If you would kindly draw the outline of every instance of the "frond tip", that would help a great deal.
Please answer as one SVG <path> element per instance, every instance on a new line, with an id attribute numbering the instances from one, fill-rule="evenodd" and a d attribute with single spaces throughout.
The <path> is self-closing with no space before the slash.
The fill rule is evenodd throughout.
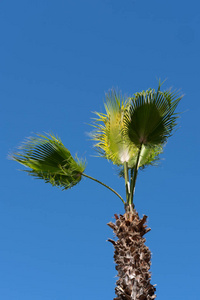
<path id="1" fill-rule="evenodd" d="M 10 156 L 12 160 L 16 161 L 25 166 L 29 168 L 29 170 L 25 170 L 28 174 L 37 178 L 42 179 L 47 183 L 50 183 L 54 186 L 60 187 L 64 189 L 68 189 L 80 182 L 83 173 L 85 169 L 85 162 L 77 158 L 73 158 L 70 152 L 63 144 L 60 139 L 51 134 L 47 135 L 41 135 L 39 134 L 34 137 L 30 137 L 24 142 L 20 148 L 20 152 L 14 153 Z"/>

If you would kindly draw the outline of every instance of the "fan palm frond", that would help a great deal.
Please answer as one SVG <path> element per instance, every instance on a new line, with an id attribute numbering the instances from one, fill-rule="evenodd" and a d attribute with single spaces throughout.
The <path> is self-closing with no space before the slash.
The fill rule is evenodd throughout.
<path id="1" fill-rule="evenodd" d="M 130 150 L 130 144 L 122 133 L 123 131 L 124 121 L 123 123 L 124 116 L 129 106 L 129 99 L 124 99 L 121 94 L 117 93 L 113 90 L 106 94 L 106 103 L 104 104 L 106 112 L 105 114 L 96 112 L 97 118 L 94 119 L 94 124 L 93 126 L 95 129 L 91 134 L 92 139 L 97 142 L 95 146 L 100 156 L 104 157 L 111 161 L 117 165 L 122 165 L 125 161 L 128 162 L 133 155 L 137 152 L 137 148 L 132 146 Z"/>
<path id="2" fill-rule="evenodd" d="M 124 132 L 125 136 L 128 136 L 130 140 L 134 145 L 138 147 L 142 144 L 147 147 L 153 147 L 157 145 L 163 145 L 171 134 L 174 127 L 175 127 L 176 123 L 177 116 L 174 112 L 178 104 L 182 97 L 176 92 L 167 91 L 161 92 L 159 87 L 157 93 L 155 90 L 151 89 L 145 92 L 136 93 L 132 99 L 131 104 L 129 108 L 129 112 L 125 115 L 124 120 Z"/>
<path id="3" fill-rule="evenodd" d="M 128 135 L 124 134 L 127 130 L 126 131 L 127 124 L 127 120 L 132 109 L 131 104 L 131 98 L 124 99 L 121 95 L 112 90 L 111 92 L 106 95 L 106 102 L 105 107 L 106 113 L 94 113 L 99 117 L 95 119 L 94 125 L 95 129 L 91 135 L 93 140 L 97 142 L 95 146 L 100 155 L 106 158 L 111 161 L 118 166 L 122 166 L 126 161 L 128 164 L 128 168 L 134 168 L 136 163 L 138 150 L 137 144 L 132 143 Z M 162 147 L 159 145 L 153 148 L 148 146 L 143 147 L 143 151 L 141 157 L 139 166 L 143 168 L 143 167 L 147 165 L 152 164 L 158 160 L 158 156 L 162 151 Z"/>
<path id="4" fill-rule="evenodd" d="M 22 151 L 15 153 L 13 153 L 10 158 L 31 169 L 26 171 L 30 175 L 40 179 L 44 179 L 45 182 L 50 183 L 54 186 L 60 187 L 64 189 L 68 189 L 72 187 L 78 183 L 81 179 L 85 168 L 85 163 L 77 158 L 73 158 L 70 152 L 63 144 L 60 139 L 51 134 L 47 136 L 38 134 L 37 136 L 28 138 L 19 149 Z"/>

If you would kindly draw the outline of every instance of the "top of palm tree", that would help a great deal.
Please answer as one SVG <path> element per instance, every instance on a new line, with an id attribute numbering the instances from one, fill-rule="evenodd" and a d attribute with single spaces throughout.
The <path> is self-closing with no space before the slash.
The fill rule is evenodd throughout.
<path id="1" fill-rule="evenodd" d="M 95 113 L 97 117 L 94 121 L 93 125 L 95 129 L 91 135 L 96 144 L 96 148 L 100 155 L 108 159 L 121 168 L 121 175 L 125 178 L 126 194 L 126 203 L 123 199 L 117 192 L 107 185 L 96 179 L 84 173 L 85 167 L 85 163 L 77 158 L 73 158 L 70 152 L 63 144 L 60 139 L 52 134 L 46 135 L 39 134 L 34 137 L 28 138 L 20 148 L 20 151 L 11 155 L 12 159 L 27 167 L 28 174 L 37 178 L 42 179 L 54 186 L 60 187 L 64 189 L 68 189 L 79 183 L 83 176 L 95 181 L 101 184 L 116 194 L 122 201 L 125 205 L 125 209 L 129 209 L 128 206 L 133 205 L 133 198 L 137 176 L 139 168 L 144 168 L 145 166 L 155 164 L 159 157 L 159 154 L 163 151 L 163 147 L 167 140 L 172 134 L 178 115 L 174 112 L 182 96 L 175 92 L 170 92 L 172 90 L 162 91 L 160 82 L 157 91 L 153 89 L 134 94 L 133 97 L 124 97 L 113 90 L 106 95 L 105 113 Z"/>
<path id="2" fill-rule="evenodd" d="M 20 149 L 20 152 L 15 153 L 10 156 L 12 159 L 29 168 L 30 169 L 25 171 L 30 175 L 40 179 L 44 179 L 45 181 L 50 183 L 54 186 L 60 187 L 64 189 L 68 189 L 74 186 L 81 180 L 81 176 L 85 169 L 85 163 L 77 158 L 77 156 L 75 160 L 71 155 L 69 150 L 65 147 L 59 138 L 51 134 L 45 135 L 38 134 L 37 136 L 28 138 L 19 149 Z"/>
<path id="3" fill-rule="evenodd" d="M 119 166 L 124 164 L 124 162 L 128 162 L 128 168 L 135 168 L 138 151 L 141 145 L 143 145 L 139 163 L 139 167 L 144 167 L 147 165 L 152 164 L 158 160 L 158 155 L 163 151 L 163 147 L 168 138 L 172 133 L 172 131 L 176 124 L 177 115 L 174 112 L 179 102 L 182 97 L 176 92 L 166 91 L 162 92 L 160 89 L 161 85 L 160 82 L 157 91 L 151 89 L 134 94 L 133 97 L 129 97 L 125 99 L 114 91 L 112 91 L 106 95 L 106 100 L 105 107 L 106 113 L 94 113 L 98 116 L 94 121 L 95 130 L 91 133 L 92 139 L 96 142 L 95 146 L 100 155 L 110 160 L 115 164 Z"/>

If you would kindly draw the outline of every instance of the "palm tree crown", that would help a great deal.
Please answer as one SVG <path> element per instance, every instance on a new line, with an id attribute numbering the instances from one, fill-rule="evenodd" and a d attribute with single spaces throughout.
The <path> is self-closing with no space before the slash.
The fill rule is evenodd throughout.
<path id="1" fill-rule="evenodd" d="M 112 91 L 106 95 L 106 100 L 105 107 L 106 113 L 94 113 L 98 116 L 94 120 L 94 130 L 91 135 L 93 140 L 96 142 L 95 146 L 100 155 L 104 157 L 121 167 L 121 173 L 125 177 L 127 204 L 133 203 L 133 197 L 138 170 L 139 168 L 143 168 L 149 165 L 155 164 L 159 158 L 159 154 L 162 153 L 165 144 L 167 140 L 171 135 L 173 130 L 176 125 L 176 120 L 178 116 L 175 112 L 177 106 L 182 97 L 176 92 L 168 90 L 163 92 L 160 90 L 161 86 L 160 81 L 157 91 L 153 89 L 134 94 L 133 97 L 129 97 L 125 99 L 114 91 Z"/>
<path id="2" fill-rule="evenodd" d="M 113 90 L 106 95 L 105 113 L 100 113 L 96 112 L 96 117 L 93 124 L 94 130 L 91 134 L 92 138 L 96 143 L 95 146 L 100 155 L 111 161 L 116 165 L 120 167 L 120 174 L 125 178 L 126 194 L 126 204 L 133 205 L 133 198 L 137 176 L 139 168 L 143 168 L 149 165 L 155 164 L 159 158 L 159 154 L 163 151 L 163 147 L 170 136 L 175 126 L 178 115 L 174 112 L 182 96 L 176 92 L 166 91 L 160 91 L 160 82 L 157 90 L 151 89 L 134 94 L 132 97 L 124 97 Z M 123 199 L 118 193 L 108 186 L 100 181 L 84 173 L 85 167 L 85 162 L 77 157 L 73 158 L 69 150 L 63 144 L 60 139 L 51 134 L 46 136 L 40 134 L 35 137 L 30 138 L 20 147 L 20 151 L 11 155 L 12 159 L 29 168 L 27 172 L 31 175 L 44 180 L 55 186 L 65 189 L 69 189 L 78 183 L 84 176 L 93 180 L 105 186 L 113 192 L 125 203 Z"/>

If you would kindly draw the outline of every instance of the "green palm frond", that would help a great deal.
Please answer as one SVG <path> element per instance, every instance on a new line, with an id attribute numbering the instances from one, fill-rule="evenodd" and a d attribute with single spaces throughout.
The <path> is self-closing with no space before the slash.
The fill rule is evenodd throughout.
<path id="1" fill-rule="evenodd" d="M 106 94 L 106 101 L 105 105 L 106 114 L 102 113 L 94 112 L 98 116 L 94 120 L 94 124 L 93 126 L 95 129 L 91 134 L 92 139 L 97 142 L 95 146 L 100 156 L 104 157 L 111 161 L 117 165 L 122 165 L 126 161 L 128 162 L 133 155 L 137 152 L 137 148 L 129 147 L 130 143 L 127 141 L 126 137 L 123 136 L 124 116 L 129 106 L 129 99 L 124 99 L 121 94 L 117 93 L 113 90 Z"/>
<path id="2" fill-rule="evenodd" d="M 99 117 L 95 119 L 94 125 L 95 129 L 91 135 L 93 140 L 97 142 L 95 146 L 100 155 L 106 158 L 111 161 L 118 166 L 122 166 L 126 161 L 128 164 L 128 168 L 134 168 L 136 163 L 138 150 L 137 144 L 132 143 L 128 135 L 124 134 L 126 130 L 127 122 L 125 122 L 131 110 L 131 99 L 129 98 L 125 99 L 119 94 L 112 90 L 111 92 L 106 95 L 106 102 L 105 107 L 106 113 L 94 113 Z M 162 147 L 159 145 L 153 148 L 148 146 L 149 147 L 143 147 L 143 151 L 142 156 L 140 162 L 140 167 L 144 168 L 143 167 L 147 165 L 152 164 L 158 160 L 158 156 L 162 151 Z"/>
<path id="3" fill-rule="evenodd" d="M 78 183 L 82 179 L 82 174 L 85 168 L 85 163 L 77 158 L 75 159 L 71 156 L 70 152 L 62 143 L 60 139 L 51 134 L 47 136 L 38 134 L 37 136 L 33 137 L 27 139 L 19 149 L 22 151 L 15 153 L 13 153 L 10 158 L 29 168 L 30 169 L 25 171 L 30 175 L 40 179 L 44 179 L 45 182 L 50 183 L 54 186 L 60 187 L 64 189 L 68 189 L 72 187 Z"/>
<path id="4" fill-rule="evenodd" d="M 134 145 L 138 147 L 142 144 L 147 147 L 154 147 L 157 145 L 163 145 L 171 134 L 173 129 L 176 124 L 177 116 L 174 112 L 178 104 L 182 97 L 176 92 L 167 91 L 161 92 L 159 87 L 157 93 L 155 90 L 151 89 L 145 92 L 136 93 L 133 98 L 130 106 L 129 113 L 125 115 L 124 122 L 124 132 L 125 136 L 128 136 L 130 140 Z"/>

